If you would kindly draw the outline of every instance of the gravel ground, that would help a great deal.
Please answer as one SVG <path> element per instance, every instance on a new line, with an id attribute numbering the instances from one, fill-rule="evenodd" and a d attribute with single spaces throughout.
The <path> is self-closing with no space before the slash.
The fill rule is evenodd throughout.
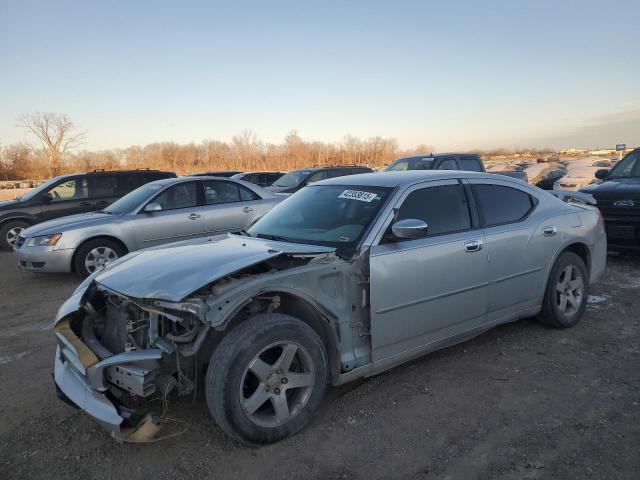
<path id="1" fill-rule="evenodd" d="M 495 329 L 471 341 L 428 356 L 370 379 L 332 390 L 324 408 L 312 424 L 295 437 L 271 446 L 251 450 L 228 439 L 211 421 L 201 394 L 196 401 L 174 399 L 169 405 L 167 431 L 177 431 L 186 426 L 184 434 L 152 444 L 117 444 L 89 419 L 56 399 L 51 378 L 54 344 L 50 321 L 59 305 L 73 290 L 78 280 L 70 276 L 38 276 L 17 271 L 11 253 L 0 252 L 0 376 L 3 393 L 0 403 L 0 478 L 157 479 L 207 478 L 430 479 L 512 479 L 535 478 L 580 479 L 638 479 L 640 472 L 640 259 L 611 258 L 606 278 L 591 291 L 595 296 L 582 322 L 571 330 L 560 331 L 544 327 L 529 319 Z"/>

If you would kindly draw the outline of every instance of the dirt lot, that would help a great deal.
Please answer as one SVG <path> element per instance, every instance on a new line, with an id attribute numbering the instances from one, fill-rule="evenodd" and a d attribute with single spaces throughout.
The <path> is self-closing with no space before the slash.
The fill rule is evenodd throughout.
<path id="1" fill-rule="evenodd" d="M 326 407 L 311 425 L 295 437 L 269 447 L 250 449 L 230 441 L 211 421 L 201 397 L 193 404 L 187 399 L 170 402 L 168 416 L 187 422 L 186 433 L 154 444 L 117 444 L 89 419 L 56 399 L 51 378 L 54 343 L 50 322 L 58 306 L 72 291 L 78 280 L 68 276 L 37 276 L 16 271 L 11 253 L 0 254 L 0 376 L 3 394 L 0 403 L 0 478 L 156 478 L 312 478 L 495 479 L 549 478 L 638 479 L 640 470 L 640 260 L 612 257 L 606 279 L 592 290 L 602 303 L 591 304 L 581 324 L 567 331 L 548 329 L 529 319 L 496 329 L 471 341 L 431 355 L 383 375 L 332 391 Z"/>

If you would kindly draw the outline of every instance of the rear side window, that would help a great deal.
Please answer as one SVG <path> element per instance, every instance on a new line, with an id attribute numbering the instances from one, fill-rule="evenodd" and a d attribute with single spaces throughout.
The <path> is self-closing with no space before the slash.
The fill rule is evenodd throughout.
<path id="1" fill-rule="evenodd" d="M 428 224 L 427 236 L 440 235 L 465 230 L 471 228 L 471 220 L 466 195 L 462 186 L 458 184 L 429 187 L 420 189 L 410 193 L 401 206 L 396 220 L 406 219 L 410 218 L 422 220 Z"/>
<path id="2" fill-rule="evenodd" d="M 482 167 L 480 162 L 477 157 L 468 156 L 464 157 L 464 155 L 461 159 L 462 169 L 463 170 L 467 171 L 482 172 Z"/>
<path id="3" fill-rule="evenodd" d="M 531 211 L 535 205 L 532 197 L 528 194 L 518 189 L 499 185 L 478 184 L 473 186 L 473 191 L 477 201 L 481 217 L 486 227 L 517 222 L 525 218 Z"/>
<path id="4" fill-rule="evenodd" d="M 328 178 L 328 175 L 327 171 L 320 171 L 315 173 L 310 176 L 307 182 L 308 184 L 323 180 Z"/>
<path id="5" fill-rule="evenodd" d="M 257 196 L 250 190 L 234 183 L 221 181 L 207 181 L 203 183 L 204 187 L 205 203 L 209 205 L 230 203 L 242 201 L 249 201 L 257 199 Z"/>
<path id="6" fill-rule="evenodd" d="M 458 166 L 454 158 L 449 158 L 443 160 L 438 168 L 440 170 L 458 170 Z"/>
<path id="7" fill-rule="evenodd" d="M 96 175 L 91 177 L 90 177 L 92 196 L 95 198 L 101 198 L 119 196 L 126 194 L 134 188 L 129 188 L 126 183 L 126 177 L 123 175 Z"/>

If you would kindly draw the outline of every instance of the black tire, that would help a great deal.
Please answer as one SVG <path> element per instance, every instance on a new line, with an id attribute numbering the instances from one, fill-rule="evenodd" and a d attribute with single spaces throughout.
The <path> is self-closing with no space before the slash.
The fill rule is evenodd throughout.
<path id="1" fill-rule="evenodd" d="M 207 403 L 211 414 L 218 425 L 233 438 L 248 444 L 266 444 L 276 442 L 297 432 L 309 422 L 323 399 L 328 381 L 328 360 L 322 340 L 310 326 L 291 316 L 280 314 L 259 314 L 242 323 L 230 332 L 215 349 L 208 367 L 205 386 Z M 243 407 L 252 396 L 249 388 L 249 398 L 245 398 L 247 383 L 251 378 L 250 363 L 260 355 L 268 354 L 279 347 L 267 348 L 279 342 L 293 344 L 301 348 L 296 350 L 295 356 L 304 354 L 306 358 L 312 360 L 312 376 L 308 387 L 285 389 L 280 393 L 293 402 L 304 391 L 305 402 L 300 404 L 296 413 L 283 423 L 271 425 L 258 424 L 259 414 L 276 422 L 275 395 L 273 386 L 268 398 L 253 416 Z M 275 379 L 276 384 L 285 380 L 295 372 L 288 369 L 283 374 L 285 378 Z M 269 391 L 269 384 L 261 382 L 254 392 L 259 388 Z M 293 362 L 291 368 L 307 372 Z M 280 356 L 272 366 L 270 361 L 264 361 L 270 367 L 277 365 Z M 276 371 L 272 368 L 270 375 L 276 376 Z"/>
<path id="2" fill-rule="evenodd" d="M 578 323 L 582 317 L 586 308 L 589 294 L 589 275 L 584 261 L 577 254 L 570 252 L 563 252 L 557 259 L 550 274 L 543 301 L 542 310 L 538 318 L 541 323 L 557 328 L 569 328 Z M 566 281 L 568 267 L 572 269 L 570 281 L 581 280 L 582 286 L 577 307 L 573 307 L 570 312 L 562 309 L 562 294 L 560 285 Z M 578 300 L 574 290 L 571 294 L 573 299 Z M 573 302 L 565 300 L 565 305 L 569 306 Z M 565 288 L 571 290 L 571 286 L 569 285 Z"/>
<path id="3" fill-rule="evenodd" d="M 12 250 L 12 240 L 9 238 L 15 238 L 20 231 L 29 227 L 31 224 L 27 222 L 19 220 L 14 220 L 6 222 L 0 229 L 0 248 L 6 250 Z"/>
<path id="4" fill-rule="evenodd" d="M 95 271 L 87 268 L 85 260 L 86 261 L 89 254 L 95 250 L 106 252 L 109 250 L 115 254 L 115 258 L 111 258 L 111 261 L 122 256 L 128 252 L 119 244 L 109 239 L 98 238 L 86 242 L 79 247 L 75 254 L 74 261 L 74 269 L 82 278 L 86 277 Z"/>

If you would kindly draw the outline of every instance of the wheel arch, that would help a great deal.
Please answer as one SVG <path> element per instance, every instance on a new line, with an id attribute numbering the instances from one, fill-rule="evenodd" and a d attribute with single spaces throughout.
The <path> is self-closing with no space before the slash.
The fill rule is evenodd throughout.
<path id="1" fill-rule="evenodd" d="M 335 383 L 340 374 L 340 342 L 338 336 L 329 318 L 313 300 L 300 292 L 291 292 L 284 289 L 270 289 L 266 291 L 262 291 L 258 294 L 251 296 L 250 300 L 229 315 L 223 324 L 225 331 L 215 331 L 209 345 L 212 352 L 221 339 L 236 327 L 253 316 L 262 313 L 274 312 L 289 315 L 309 325 L 318 335 L 324 344 L 329 364 L 330 376 L 331 383 Z"/>
<path id="2" fill-rule="evenodd" d="M 8 222 L 15 221 L 22 221 L 29 224 L 31 226 L 37 223 L 36 219 L 27 215 L 19 215 L 15 216 L 5 217 L 1 219 L 0 220 L 0 228 L 4 227 Z"/>
<path id="3" fill-rule="evenodd" d="M 88 238 L 84 240 L 75 247 L 71 260 L 71 271 L 74 272 L 76 271 L 75 265 L 78 252 L 82 246 L 86 244 L 91 241 L 102 239 L 108 240 L 113 242 L 119 245 L 123 249 L 125 254 L 129 253 L 129 249 L 124 242 L 120 239 L 114 236 L 104 234 L 106 235 L 96 235 Z"/>
<path id="4" fill-rule="evenodd" d="M 588 246 L 584 242 L 578 241 L 573 241 L 564 246 L 557 252 L 549 266 L 546 275 L 544 286 L 545 290 L 548 284 L 551 273 L 559 257 L 565 252 L 572 252 L 579 256 L 585 263 L 587 270 L 587 272 L 590 276 L 590 270 L 591 254 Z"/>

